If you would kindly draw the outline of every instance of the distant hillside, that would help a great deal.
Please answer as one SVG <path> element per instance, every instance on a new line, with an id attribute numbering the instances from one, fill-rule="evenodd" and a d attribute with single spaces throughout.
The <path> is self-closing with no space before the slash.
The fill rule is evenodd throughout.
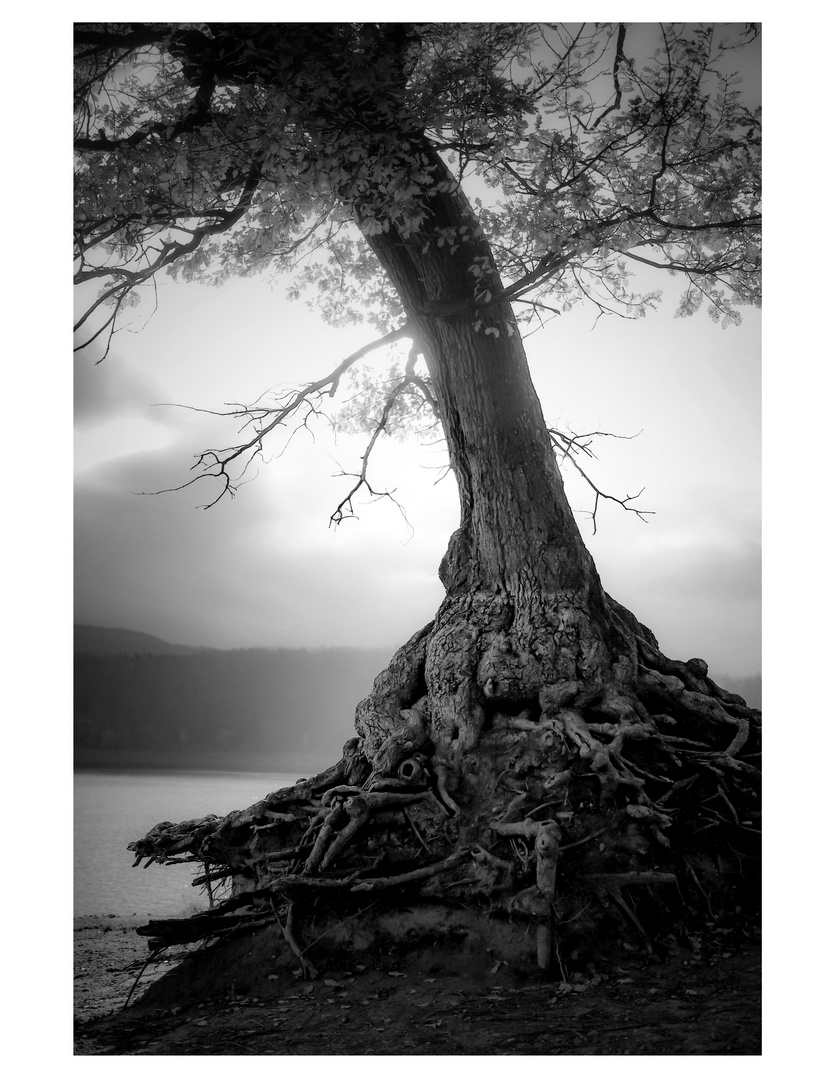
<path id="1" fill-rule="evenodd" d="M 345 740 L 353 735 L 355 706 L 370 691 L 375 676 L 385 668 L 395 650 L 353 648 L 223 650 L 174 645 L 153 636 L 129 630 L 75 626 L 75 737 L 76 765 L 84 767 L 125 767 L 263 769 L 312 771 L 336 761 Z M 715 675 L 716 683 L 743 696 L 752 707 L 761 707 L 761 676 Z"/>
<path id="2" fill-rule="evenodd" d="M 291 649 L 250 649 L 224 650 L 177 647 L 150 636 L 123 631 L 102 631 L 99 640 L 87 639 L 92 647 L 75 648 L 75 761 L 81 767 L 226 768 L 302 770 L 325 767 L 337 759 L 344 742 L 354 734 L 354 706 L 369 693 L 375 676 L 388 664 L 394 650 L 336 648 L 313 650 Z"/>
<path id="3" fill-rule="evenodd" d="M 75 624 L 74 629 L 74 652 L 83 654 L 117 656 L 150 655 L 185 655 L 205 651 L 193 646 L 172 644 L 150 634 L 124 629 L 99 627 Z"/>

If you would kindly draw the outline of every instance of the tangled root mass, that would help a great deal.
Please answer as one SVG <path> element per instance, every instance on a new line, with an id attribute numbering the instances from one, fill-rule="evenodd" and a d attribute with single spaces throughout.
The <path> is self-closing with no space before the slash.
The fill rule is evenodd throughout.
<path id="1" fill-rule="evenodd" d="M 174 824 L 164 821 L 130 846 L 138 863 L 203 863 L 194 883 L 211 889 L 223 883 L 230 895 L 192 919 L 155 922 L 141 929 L 156 946 L 216 937 L 238 928 L 276 920 L 307 975 L 315 972 L 310 950 L 301 947 L 303 929 L 348 921 L 357 928 L 368 911 L 422 905 L 472 913 L 484 925 L 502 921 L 532 930 L 524 959 L 546 969 L 555 954 L 601 960 L 622 944 L 650 951 L 704 923 L 716 925 L 753 917 L 758 905 L 761 713 L 710 681 L 704 660 L 674 661 L 662 655 L 652 634 L 610 599 L 619 649 L 605 664 L 552 668 L 538 650 L 506 649 L 505 623 L 456 621 L 451 632 L 433 623 L 400 650 L 357 711 L 357 736 L 346 742 L 340 762 L 316 776 L 270 794 L 246 810 Z"/>

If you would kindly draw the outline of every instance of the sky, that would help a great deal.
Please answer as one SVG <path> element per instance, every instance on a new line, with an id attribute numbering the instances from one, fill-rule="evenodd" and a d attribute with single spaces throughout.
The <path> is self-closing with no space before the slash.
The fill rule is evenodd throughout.
<path id="1" fill-rule="evenodd" d="M 217 410 L 227 402 L 254 400 L 265 388 L 315 379 L 376 335 L 369 327 L 330 328 L 303 305 L 285 300 L 281 287 L 246 278 L 217 289 L 168 283 L 161 289 L 158 310 L 139 332 L 122 331 L 103 364 L 78 353 L 75 370 L 75 621 L 140 630 L 179 643 L 220 647 L 365 645 L 395 648 L 431 619 L 443 596 L 436 569 L 459 516 L 454 481 L 443 474 L 443 450 L 384 438 L 374 473 L 378 487 L 394 488 L 407 518 L 388 502 L 356 501 L 357 518 L 332 529 L 328 517 L 348 488 L 340 472 L 354 470 L 365 441 L 359 436 L 331 438 L 325 427 L 298 435 L 283 454 L 263 463 L 255 480 L 207 511 L 198 508 L 216 493 L 206 481 L 175 493 L 141 495 L 184 483 L 198 451 L 235 442 L 236 422 L 155 403 L 168 401 Z M 668 655 L 705 657 L 714 671 L 751 675 L 760 669 L 760 316 L 748 308 L 741 328 L 721 329 L 703 315 L 678 321 L 670 298 L 644 320 L 628 321 L 574 309 L 526 342 L 535 381 L 548 422 L 576 430 L 603 430 L 637 438 L 596 440 L 592 476 L 602 488 L 620 496 L 646 489 L 636 505 L 653 512 L 646 522 L 610 503 L 601 505 L 596 536 L 591 533 L 591 492 L 566 468 L 568 495 L 607 590 L 652 628 Z"/>
<path id="2" fill-rule="evenodd" d="M 443 596 L 436 569 L 459 516 L 454 483 L 443 471 L 443 450 L 383 439 L 372 459 L 376 486 L 394 488 L 407 519 L 389 502 L 356 501 L 358 517 L 332 530 L 328 517 L 349 487 L 339 472 L 355 470 L 365 442 L 356 436 L 332 438 L 324 426 L 298 436 L 283 455 L 262 464 L 256 480 L 207 511 L 197 508 L 216 494 L 206 481 L 174 494 L 138 495 L 185 483 L 195 455 L 207 447 L 235 443 L 235 423 L 155 403 L 170 402 L 212 409 L 257 398 L 266 388 L 316 379 L 375 336 L 370 327 L 328 328 L 314 312 L 284 299 L 284 286 L 246 278 L 217 289 L 167 282 L 160 287 L 158 311 L 118 334 L 107 360 L 80 353 L 75 360 L 75 621 L 139 630 L 181 643 L 221 647 L 362 645 L 395 648 L 431 619 Z M 701 313 L 690 319 L 674 319 L 674 280 L 644 268 L 636 280 L 665 289 L 664 304 L 641 321 L 601 318 L 579 306 L 526 341 L 532 371 L 548 422 L 577 431 L 602 430 L 637 438 L 595 440 L 591 475 L 603 489 L 620 496 L 645 490 L 636 505 L 651 512 L 646 522 L 608 502 L 600 507 L 596 536 L 587 514 L 594 496 L 566 465 L 567 492 L 606 589 L 653 629 L 668 656 L 707 658 L 714 673 L 753 674 L 761 669 L 761 313 L 747 308 L 740 328 L 721 329 Z"/>

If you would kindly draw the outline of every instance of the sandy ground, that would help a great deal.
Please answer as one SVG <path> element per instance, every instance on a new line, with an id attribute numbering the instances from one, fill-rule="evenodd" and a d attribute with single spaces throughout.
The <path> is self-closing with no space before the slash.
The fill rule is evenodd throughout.
<path id="1" fill-rule="evenodd" d="M 570 974 L 568 979 L 512 972 L 507 964 L 495 964 L 474 976 L 451 972 L 435 955 L 395 959 L 326 972 L 312 982 L 286 972 L 240 987 L 226 982 L 221 990 L 188 1000 L 164 989 L 177 975 L 160 983 L 143 1003 L 140 998 L 187 954 L 185 950 L 148 965 L 127 1009 L 122 1009 L 149 954 L 146 941 L 134 932 L 138 921 L 106 916 L 75 920 L 75 971 L 76 1055 L 625 1055 L 757 1055 L 761 1053 L 761 947 L 752 933 L 705 942 L 695 954 L 686 950 L 658 962 L 635 956 L 606 975 Z"/>

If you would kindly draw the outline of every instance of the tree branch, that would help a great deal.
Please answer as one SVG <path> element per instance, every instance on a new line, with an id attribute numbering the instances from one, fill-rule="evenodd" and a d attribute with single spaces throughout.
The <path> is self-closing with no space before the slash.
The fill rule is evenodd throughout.
<path id="1" fill-rule="evenodd" d="M 601 121 L 610 113 L 616 110 L 620 107 L 622 96 L 622 92 L 619 80 L 619 70 L 621 62 L 626 60 L 623 50 L 626 32 L 626 25 L 620 22 L 618 30 L 615 57 L 612 74 L 615 91 L 615 99 L 595 121 L 592 127 L 597 128 Z"/>
<path id="2" fill-rule="evenodd" d="M 111 139 L 105 135 L 100 135 L 95 139 L 79 137 L 74 140 L 74 149 L 99 152 L 130 148 L 144 141 L 152 135 L 157 135 L 165 141 L 171 141 L 181 134 L 210 123 L 213 119 L 210 109 L 210 104 L 216 85 L 216 80 L 212 64 L 208 61 L 202 65 L 201 76 L 195 91 L 181 119 L 172 124 L 161 121 L 150 123 L 138 128 L 129 136 L 117 139 Z"/>
<path id="3" fill-rule="evenodd" d="M 232 210 L 222 211 L 223 216 L 220 221 L 188 229 L 180 225 L 171 226 L 191 235 L 187 243 L 174 240 L 163 241 L 155 258 L 144 269 L 132 270 L 126 267 L 98 267 L 84 270 L 83 256 L 79 256 L 82 265 L 75 275 L 75 284 L 101 277 L 113 277 L 117 282 L 88 308 L 74 326 L 76 332 L 82 327 L 100 304 L 116 297 L 119 306 L 134 288 L 154 278 L 157 273 L 181 258 L 194 252 L 206 237 L 227 231 L 243 217 L 250 205 L 261 178 L 261 161 L 255 160 L 251 165 L 237 204 Z M 75 348 L 76 352 L 86 347 L 100 335 L 101 328 Z M 114 319 L 110 317 L 105 325 L 111 325 L 110 340 L 114 331 Z M 141 252 L 146 258 L 149 249 L 145 247 Z M 210 211 L 214 215 L 220 211 Z"/>
<path id="4" fill-rule="evenodd" d="M 389 498 L 397 507 L 408 526 L 410 526 L 403 508 L 391 491 L 376 491 L 368 481 L 367 474 L 371 454 L 380 435 L 386 429 L 393 406 L 398 397 L 408 385 L 416 382 L 417 377 L 407 374 L 392 389 L 386 399 L 380 419 L 375 423 L 371 436 L 361 460 L 361 472 L 351 474 L 341 473 L 355 478 L 356 482 L 348 493 L 340 502 L 330 517 L 330 524 L 336 528 L 345 518 L 355 516 L 351 500 L 362 488 L 366 488 L 371 496 L 379 498 Z"/>
<path id="5" fill-rule="evenodd" d="M 202 472 L 183 484 L 153 492 L 139 492 L 135 494 L 159 494 L 183 490 L 200 480 L 211 478 L 220 480 L 222 487 L 217 497 L 200 508 L 207 509 L 215 505 L 226 493 L 234 498 L 240 480 L 257 454 L 262 452 L 264 439 L 277 428 L 298 415 L 305 404 L 309 411 L 302 424 L 307 424 L 310 414 L 318 415 L 318 405 L 324 396 L 333 397 L 345 372 L 370 352 L 410 335 L 410 327 L 406 323 L 400 327 L 360 348 L 346 358 L 327 376 L 287 395 L 287 400 L 275 407 L 252 405 L 226 410 L 213 410 L 172 403 L 160 403 L 210 415 L 245 418 L 243 428 L 251 424 L 255 425 L 255 434 L 246 442 L 219 450 L 211 449 L 202 451 L 191 471 L 201 468 Z M 381 429 L 377 429 L 362 460 L 361 481 L 342 502 L 332 516 L 333 523 L 337 524 L 345 515 L 335 518 L 356 491 L 365 484 L 373 494 L 390 494 L 373 492 L 366 482 L 366 468 L 371 450 Z M 396 389 L 382 416 L 382 426 L 386 423 L 394 398 L 412 379 L 408 376 Z M 247 457 L 238 478 L 232 479 L 229 468 L 234 462 Z"/>
<path id="6" fill-rule="evenodd" d="M 76 27 L 74 34 L 74 46 L 88 46 L 96 52 L 114 48 L 134 50 L 138 48 L 160 43 L 169 35 L 169 30 L 161 28 L 145 27 L 138 29 L 135 23 L 130 31 L 93 30 L 81 26 Z"/>
<path id="7" fill-rule="evenodd" d="M 595 494 L 594 506 L 590 516 L 593 526 L 593 536 L 597 531 L 597 515 L 601 499 L 615 502 L 625 510 L 635 513 L 641 520 L 646 521 L 645 515 L 651 515 L 656 512 L 636 508 L 628 504 L 639 498 L 645 489 L 641 489 L 635 496 L 629 495 L 622 498 L 603 492 L 583 469 L 575 458 L 578 453 L 583 453 L 592 458 L 596 456 L 590 449 L 590 439 L 596 436 L 609 437 L 629 440 L 638 436 L 623 436 L 601 431 L 567 435 L 554 428 L 547 428 L 555 450 L 568 459 Z"/>
<path id="8" fill-rule="evenodd" d="M 669 262 L 665 263 L 657 262 L 635 254 L 629 249 L 618 252 L 623 256 L 658 269 L 669 270 L 688 274 L 705 275 L 710 275 L 736 268 L 723 262 L 714 265 L 699 267 L 691 266 Z"/>

